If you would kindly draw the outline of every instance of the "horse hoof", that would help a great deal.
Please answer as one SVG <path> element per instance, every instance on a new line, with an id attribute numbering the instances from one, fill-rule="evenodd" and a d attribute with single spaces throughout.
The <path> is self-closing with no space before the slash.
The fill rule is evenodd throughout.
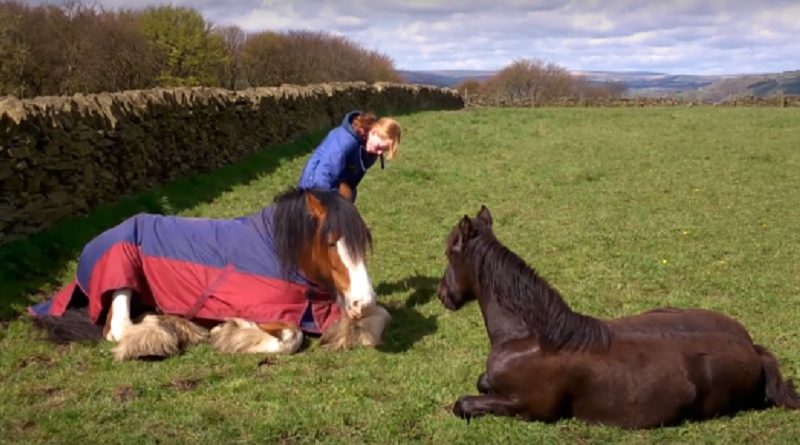
<path id="1" fill-rule="evenodd" d="M 469 413 L 465 410 L 463 398 L 459 398 L 452 406 L 452 413 L 460 418 L 465 419 L 469 424 L 470 417 Z"/>

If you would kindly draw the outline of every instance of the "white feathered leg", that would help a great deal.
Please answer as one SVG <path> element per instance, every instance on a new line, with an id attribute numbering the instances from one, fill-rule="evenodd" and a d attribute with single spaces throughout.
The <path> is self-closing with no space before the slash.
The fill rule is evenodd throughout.
<path id="1" fill-rule="evenodd" d="M 165 358 L 177 354 L 187 348 L 206 341 L 209 333 L 203 328 L 190 321 L 176 316 L 147 314 L 140 321 L 128 327 L 124 335 L 112 350 L 116 360 L 120 361 L 145 358 Z"/>
<path id="2" fill-rule="evenodd" d="M 301 346 L 303 339 L 302 331 L 298 327 L 285 323 L 277 323 L 259 324 L 239 318 L 231 318 L 211 330 L 210 337 L 210 343 L 216 350 L 226 353 L 255 353 L 288 354 L 296 352 Z"/>
<path id="3" fill-rule="evenodd" d="M 132 296 L 132 290 L 128 288 L 113 290 L 111 306 L 107 316 L 106 325 L 105 340 L 119 342 L 123 337 L 130 326 L 132 325 L 130 317 L 130 300 Z"/>
<path id="4" fill-rule="evenodd" d="M 387 310 L 383 307 L 376 304 L 368 316 L 358 319 L 353 319 L 346 316 L 333 324 L 322 333 L 320 344 L 325 347 L 333 350 L 350 349 L 359 346 L 365 346 L 369 347 L 381 344 L 383 332 L 390 321 L 391 317 Z"/>

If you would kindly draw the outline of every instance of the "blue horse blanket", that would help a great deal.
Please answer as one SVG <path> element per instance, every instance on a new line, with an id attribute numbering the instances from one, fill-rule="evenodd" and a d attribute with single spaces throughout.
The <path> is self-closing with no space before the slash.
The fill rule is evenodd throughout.
<path id="1" fill-rule="evenodd" d="M 80 256 L 75 279 L 47 302 L 28 309 L 34 315 L 61 316 L 79 292 L 88 298 L 89 317 L 96 323 L 100 323 L 110 305 L 111 290 L 131 287 L 139 301 L 162 312 L 200 321 L 220 321 L 232 317 L 244 318 L 259 323 L 277 321 L 292 323 L 311 333 L 318 333 L 342 317 L 334 298 L 297 273 L 287 278 L 282 273 L 272 242 L 272 207 L 267 207 L 250 215 L 233 219 L 190 218 L 141 213 L 134 216 L 97 236 L 85 246 Z"/>

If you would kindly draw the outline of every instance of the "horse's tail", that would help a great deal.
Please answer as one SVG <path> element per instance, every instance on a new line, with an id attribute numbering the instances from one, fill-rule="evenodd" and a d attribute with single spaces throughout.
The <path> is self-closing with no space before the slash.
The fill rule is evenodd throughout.
<path id="1" fill-rule="evenodd" d="M 103 328 L 93 323 L 88 314 L 88 309 L 85 307 L 81 308 L 68 308 L 62 316 L 48 316 L 34 317 L 33 321 L 36 326 L 45 331 L 49 340 L 56 343 L 85 342 L 96 342 L 102 340 L 103 336 Z"/>
<path id="2" fill-rule="evenodd" d="M 776 406 L 788 409 L 796 409 L 800 408 L 800 398 L 792 381 L 788 379 L 784 380 L 779 368 L 778 362 L 775 356 L 765 347 L 758 345 L 754 345 L 757 352 L 761 360 L 765 381 L 765 396 L 768 402 Z"/>

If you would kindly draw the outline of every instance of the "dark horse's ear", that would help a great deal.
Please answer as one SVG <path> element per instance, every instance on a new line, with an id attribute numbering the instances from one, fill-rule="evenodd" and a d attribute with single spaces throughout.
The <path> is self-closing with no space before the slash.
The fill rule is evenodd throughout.
<path id="1" fill-rule="evenodd" d="M 452 253 L 460 253 L 463 249 L 464 244 L 467 238 L 471 235 L 473 227 L 470 218 L 465 214 L 459 222 L 457 228 L 456 236 L 451 245 L 450 249 Z"/>
<path id="2" fill-rule="evenodd" d="M 493 222 L 491 214 L 488 208 L 484 205 L 482 205 L 477 215 L 477 218 L 483 220 L 487 225 L 492 226 L 492 222 Z"/>

